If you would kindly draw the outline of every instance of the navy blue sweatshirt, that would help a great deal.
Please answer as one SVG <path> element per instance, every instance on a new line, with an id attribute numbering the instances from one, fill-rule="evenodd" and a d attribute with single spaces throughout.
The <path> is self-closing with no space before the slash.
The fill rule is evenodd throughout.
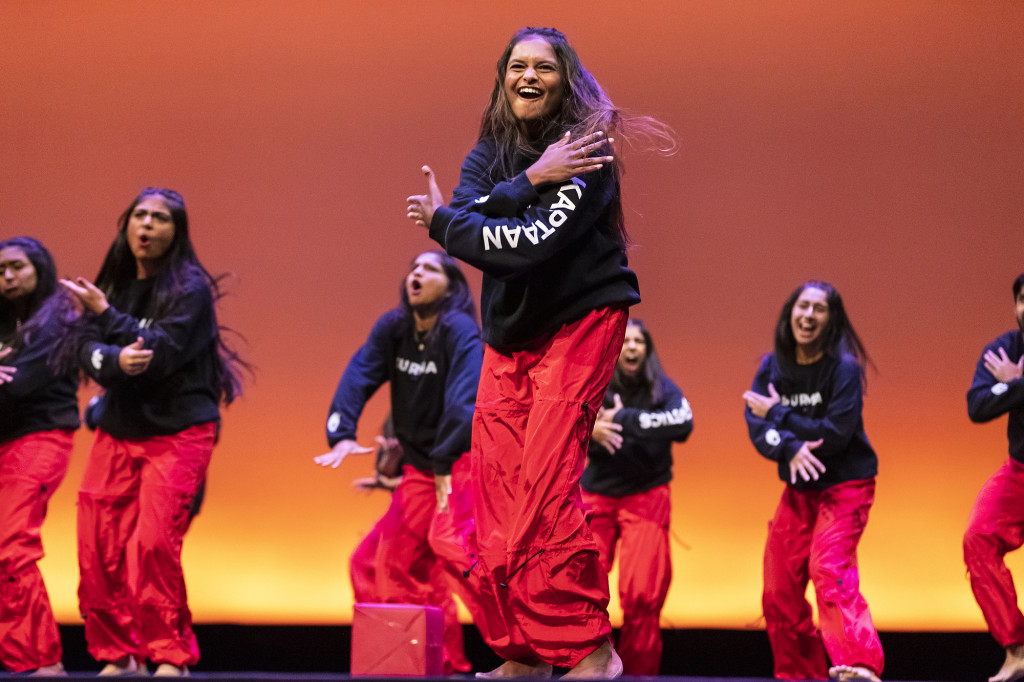
<path id="1" fill-rule="evenodd" d="M 405 461 L 418 469 L 440 475 L 450 475 L 453 465 L 463 453 L 469 450 L 473 411 L 482 362 L 482 347 L 476 321 L 464 313 L 450 312 L 443 315 L 432 331 L 433 338 L 421 343 L 414 337 L 413 324 L 396 309 L 384 314 L 374 325 L 367 340 L 347 364 L 332 401 L 327 422 L 327 440 L 332 447 L 341 440 L 355 440 L 357 422 L 367 401 L 384 382 L 390 382 L 391 410 L 394 432 L 403 449 Z"/>
<path id="2" fill-rule="evenodd" d="M 536 158 L 520 158 L 516 164 L 517 175 L 511 181 L 501 181 L 491 167 L 497 148 L 492 138 L 481 139 L 463 162 L 459 183 L 449 206 L 436 209 L 428 232 L 449 254 L 482 270 L 481 315 L 486 343 L 500 351 L 518 350 L 603 306 L 630 306 L 640 301 L 637 276 L 629 269 L 624 249 L 609 233 L 614 231 L 613 218 L 619 202 L 618 187 L 610 167 L 562 182 L 534 188 L 523 172 Z"/>
<path id="3" fill-rule="evenodd" d="M 147 318 L 153 292 L 154 279 L 133 280 L 109 301 L 110 307 L 101 314 L 92 316 L 82 334 L 79 350 L 79 361 L 86 373 L 107 389 L 98 427 L 112 436 L 120 438 L 140 438 L 173 434 L 196 425 L 219 420 L 218 392 L 216 376 L 218 326 L 215 317 L 212 294 L 206 283 L 197 277 L 165 315 L 158 319 Z M 144 348 L 155 351 L 147 370 L 136 376 L 125 375 L 119 364 L 119 354 L 123 347 L 132 343 L 140 336 L 144 339 Z"/>
<path id="4" fill-rule="evenodd" d="M 34 339 L 26 339 L 25 344 L 14 354 L 0 359 L 0 365 L 15 367 L 16 371 L 11 381 L 0 385 L 0 443 L 10 441 L 28 434 L 43 431 L 61 429 L 77 429 L 79 425 L 78 405 L 76 396 L 78 385 L 78 371 L 74 370 L 57 376 L 47 363 L 47 356 L 52 348 L 59 340 L 52 329 L 39 329 Z"/>
<path id="5" fill-rule="evenodd" d="M 1006 383 L 999 382 L 985 367 L 984 354 L 990 350 L 998 354 L 998 349 L 1003 348 L 1011 361 L 1018 362 L 1024 352 L 1024 341 L 1020 330 L 1014 330 L 1001 336 L 986 346 L 977 365 L 972 384 L 967 394 L 968 414 L 971 420 L 978 423 L 988 422 L 1005 414 L 1009 414 L 1007 429 L 1010 457 L 1024 464 L 1024 380 L 1018 378 Z"/>
<path id="6" fill-rule="evenodd" d="M 672 480 L 672 442 L 685 442 L 693 428 L 692 413 L 688 402 L 681 391 L 668 377 L 662 376 L 659 383 L 661 395 L 658 401 L 642 408 L 646 391 L 626 389 L 618 393 L 624 405 L 613 418 L 613 422 L 622 426 L 623 445 L 613 454 L 592 441 L 588 453 L 589 461 L 581 480 L 582 488 L 588 492 L 613 497 L 621 497 L 643 492 L 668 483 Z M 610 387 L 604 399 L 604 408 L 613 409 L 615 393 Z"/>
<path id="7" fill-rule="evenodd" d="M 863 389 L 861 369 L 855 357 L 846 354 L 839 358 L 827 355 L 810 365 L 797 365 L 785 374 L 779 369 L 773 353 L 763 358 L 751 390 L 763 395 L 769 395 L 768 384 L 772 383 L 783 399 L 771 408 L 764 419 L 757 417 L 746 407 L 745 414 L 751 441 L 761 455 L 778 463 L 778 473 L 781 480 L 790 484 L 789 462 L 804 442 L 823 439 L 823 443 L 811 452 L 827 468 L 818 480 L 804 481 L 798 474 L 795 488 L 800 489 L 824 489 L 842 482 L 872 478 L 877 475 L 877 457 L 866 436 L 862 417 Z"/>

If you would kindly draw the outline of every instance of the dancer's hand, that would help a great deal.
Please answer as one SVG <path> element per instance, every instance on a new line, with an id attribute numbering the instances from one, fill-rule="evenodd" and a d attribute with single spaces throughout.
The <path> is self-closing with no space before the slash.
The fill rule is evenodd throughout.
<path id="1" fill-rule="evenodd" d="M 393 492 L 401 481 L 402 477 L 391 477 L 383 476 L 378 474 L 374 477 L 364 477 L 353 480 L 352 485 L 355 490 L 359 492 L 368 493 L 374 490 L 385 490 L 389 492 Z"/>
<path id="2" fill-rule="evenodd" d="M 353 488 L 358 492 L 367 493 L 379 488 L 380 487 L 375 477 L 361 477 L 352 481 Z"/>
<path id="3" fill-rule="evenodd" d="M 435 474 L 434 476 L 437 505 L 436 513 L 440 514 L 450 512 L 449 500 L 452 490 L 451 475 L 441 475 Z"/>
<path id="4" fill-rule="evenodd" d="M 144 339 L 140 336 L 132 343 L 122 348 L 118 357 L 118 362 L 120 367 L 124 373 L 130 376 L 136 376 L 143 373 L 149 366 L 151 362 L 153 354 L 153 350 L 144 349 Z"/>
<path id="5" fill-rule="evenodd" d="M 592 440 L 606 449 L 613 456 L 622 445 L 623 439 L 621 432 L 623 427 L 612 420 L 623 405 L 619 394 L 614 394 L 614 407 L 607 409 L 602 407 L 598 413 L 592 433 Z"/>
<path id="6" fill-rule="evenodd" d="M 789 466 L 791 474 L 791 483 L 795 485 L 798 473 L 805 483 L 812 479 L 816 481 L 827 469 L 820 460 L 811 453 L 811 450 L 820 446 L 824 440 L 818 438 L 818 440 L 809 442 L 804 442 L 798 451 L 790 461 Z"/>
<path id="7" fill-rule="evenodd" d="M 392 492 L 394 492 L 403 479 L 402 475 L 391 477 L 378 473 L 377 478 L 380 488 Z"/>
<path id="8" fill-rule="evenodd" d="M 560 182 L 597 170 L 614 160 L 614 156 L 589 156 L 605 144 L 604 133 L 598 130 L 575 141 L 570 141 L 571 133 L 567 131 L 563 137 L 546 148 L 539 159 L 526 170 L 527 177 L 535 188 L 544 184 Z M 607 139 L 609 145 L 614 142 L 614 138 Z"/>
<path id="9" fill-rule="evenodd" d="M 67 290 L 72 293 L 77 300 L 86 308 L 97 314 L 104 312 L 110 306 L 104 293 L 92 283 L 84 278 L 79 277 L 73 280 L 60 279 L 60 284 Z"/>
<path id="10" fill-rule="evenodd" d="M 0 365 L 0 385 L 9 382 L 13 379 L 13 375 L 17 371 L 15 367 L 9 366 L 4 366 Z M 0 360 L 13 352 L 13 348 L 7 347 L 0 350 Z"/>
<path id="11" fill-rule="evenodd" d="M 350 454 L 365 454 L 374 452 L 373 448 L 360 446 L 355 440 L 341 440 L 327 453 L 315 457 L 314 461 L 322 466 L 330 466 L 335 469 L 340 465 L 344 458 Z"/>
<path id="12" fill-rule="evenodd" d="M 432 169 L 428 165 L 421 168 L 427 180 L 427 195 L 414 195 L 407 198 L 407 216 L 421 227 L 429 228 L 434 212 L 437 208 L 444 205 L 444 199 L 439 189 Z"/>
<path id="13" fill-rule="evenodd" d="M 1024 373 L 1024 354 L 1016 364 L 1010 360 L 1004 348 L 1000 347 L 998 355 L 992 350 L 986 351 L 984 357 L 986 369 L 1000 382 L 1004 383 L 1021 378 Z"/>
<path id="14" fill-rule="evenodd" d="M 751 411 L 754 415 L 760 418 L 765 418 L 771 407 L 780 402 L 780 396 L 771 382 L 768 386 L 770 396 L 766 396 L 759 394 L 751 390 L 744 392 L 743 397 Z"/>

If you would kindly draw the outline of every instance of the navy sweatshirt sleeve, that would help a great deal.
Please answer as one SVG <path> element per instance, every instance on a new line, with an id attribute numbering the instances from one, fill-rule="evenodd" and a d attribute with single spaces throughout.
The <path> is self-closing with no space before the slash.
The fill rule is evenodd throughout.
<path id="1" fill-rule="evenodd" d="M 504 211 L 527 205 L 513 215 L 495 217 L 482 212 L 440 206 L 436 211 L 430 225 L 430 236 L 450 254 L 499 279 L 511 278 L 547 260 L 586 231 L 592 229 L 614 198 L 616 190 L 608 168 L 581 177 L 543 186 L 535 190 L 522 174 L 506 186 L 510 193 L 496 201 Z M 460 187 L 461 199 L 456 205 L 463 204 L 470 194 L 478 194 L 478 199 L 488 195 L 491 189 L 484 181 L 464 171 Z M 484 156 L 478 145 L 463 166 L 483 162 L 475 157 Z M 497 205 L 487 213 L 499 212 Z M 531 192 L 538 196 L 533 203 Z"/>
<path id="2" fill-rule="evenodd" d="M 514 216 L 524 212 L 527 207 L 539 200 L 539 196 L 524 172 L 520 173 L 511 180 L 495 182 L 491 177 L 490 159 L 495 155 L 494 142 L 491 138 L 478 142 L 478 148 L 466 158 L 461 169 L 459 186 L 454 190 L 452 200 L 447 207 L 455 211 L 463 210 L 476 211 L 493 218 Z"/>
<path id="3" fill-rule="evenodd" d="M 477 326 L 467 315 L 453 316 L 453 322 L 447 330 L 449 351 L 451 355 L 444 391 L 444 405 L 437 431 L 438 437 L 430 454 L 434 473 L 438 475 L 449 475 L 457 459 L 470 448 L 473 413 L 483 356 L 482 344 Z"/>
<path id="4" fill-rule="evenodd" d="M 46 360 L 50 351 L 58 340 L 53 330 L 41 329 L 15 353 L 0 360 L 0 365 L 11 366 L 16 370 L 10 382 L 0 383 L 0 442 L 5 442 L 30 433 L 54 429 L 76 429 L 79 424 L 78 405 L 76 395 L 78 384 L 78 371 L 74 370 L 61 375 L 56 375 Z"/>
<path id="5" fill-rule="evenodd" d="M 973 422 L 982 423 L 990 421 L 1017 409 L 1024 409 L 1024 379 L 1017 379 L 1004 383 L 998 381 L 985 366 L 984 353 L 991 351 L 997 354 L 1000 348 L 1004 349 L 1011 361 L 1018 362 L 1021 354 L 1020 332 L 1014 331 L 1003 335 L 986 346 L 978 361 L 972 383 L 967 393 L 968 415 Z"/>
<path id="6" fill-rule="evenodd" d="M 800 442 L 822 439 L 823 443 L 814 450 L 814 455 L 823 461 L 830 456 L 844 452 L 859 429 L 863 404 L 863 388 L 861 370 L 855 359 L 845 355 L 836 366 L 831 396 L 828 402 L 826 414 L 821 418 L 814 418 L 804 415 L 780 402 L 770 408 L 767 416 L 768 420 L 791 432 Z"/>
<path id="7" fill-rule="evenodd" d="M 798 438 L 793 432 L 783 429 L 771 416 L 771 411 L 763 418 L 756 416 L 746 406 L 745 413 L 750 439 L 759 453 L 768 459 L 782 464 L 791 460 L 806 439 Z M 772 355 L 768 354 L 763 359 L 753 382 L 751 390 L 762 395 L 769 395 L 768 385 L 771 381 Z"/>
<path id="8" fill-rule="evenodd" d="M 385 315 L 378 319 L 372 329 L 366 342 L 357 351 L 347 365 L 340 380 L 330 406 L 326 431 L 328 443 L 332 447 L 341 440 L 355 440 L 358 420 L 367 401 L 388 378 L 389 339 L 392 333 L 392 326 L 389 316 Z"/>
<path id="9" fill-rule="evenodd" d="M 11 381 L 0 384 L 0 409 L 6 409 L 12 404 L 44 389 L 55 380 L 54 372 L 47 363 L 48 355 L 57 340 L 51 330 L 39 329 L 37 340 L 30 340 L 14 354 L 0 359 L 0 365 L 11 366 L 17 369 Z M 0 343 L 0 349 L 5 347 Z"/>
<path id="10" fill-rule="evenodd" d="M 684 442 L 690 434 L 693 428 L 692 410 L 682 391 L 669 379 L 665 376 L 662 380 L 663 409 L 645 410 L 637 408 L 624 407 L 617 412 L 613 420 L 622 426 L 622 433 L 642 440 L 650 440 Z"/>
<path id="11" fill-rule="evenodd" d="M 209 352 L 210 345 L 216 338 L 217 333 L 211 292 L 207 286 L 193 286 L 158 320 L 140 320 L 111 306 L 93 318 L 83 334 L 79 349 L 80 363 L 87 373 L 101 385 L 108 386 L 111 382 L 139 380 L 151 383 L 167 378 L 201 354 Z M 143 337 L 143 348 L 154 352 L 147 370 L 136 377 L 129 377 L 120 369 L 119 354 L 124 347 L 134 342 L 139 337 Z"/>

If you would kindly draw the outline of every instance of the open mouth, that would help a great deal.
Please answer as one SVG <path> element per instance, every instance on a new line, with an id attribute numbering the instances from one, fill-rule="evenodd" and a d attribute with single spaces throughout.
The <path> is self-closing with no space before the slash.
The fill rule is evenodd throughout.
<path id="1" fill-rule="evenodd" d="M 523 86 L 517 90 L 517 93 L 520 98 L 527 100 L 535 100 L 540 98 L 543 96 L 543 92 L 538 88 L 530 86 Z"/>
<path id="2" fill-rule="evenodd" d="M 149 245 L 150 241 L 149 237 L 148 237 L 144 235 L 139 237 L 139 242 L 140 246 L 145 247 Z"/>
<path id="3" fill-rule="evenodd" d="M 421 292 L 423 287 L 422 283 L 418 280 L 411 280 L 408 286 L 411 293 L 417 293 Z"/>

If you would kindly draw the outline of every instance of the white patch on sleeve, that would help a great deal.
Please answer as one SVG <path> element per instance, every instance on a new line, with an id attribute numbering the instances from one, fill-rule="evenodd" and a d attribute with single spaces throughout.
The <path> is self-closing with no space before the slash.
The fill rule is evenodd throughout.
<path id="1" fill-rule="evenodd" d="M 765 435 L 765 440 L 768 445 L 773 447 L 778 446 L 781 442 L 781 437 L 778 431 L 774 428 L 768 430 Z"/>
<path id="2" fill-rule="evenodd" d="M 339 412 L 333 412 L 329 417 L 327 424 L 328 430 L 331 432 L 335 432 L 340 424 L 341 418 Z"/>
<path id="3" fill-rule="evenodd" d="M 104 356 L 101 350 L 98 348 L 93 351 L 91 355 L 91 363 L 93 367 L 96 371 L 100 371 L 102 367 Z"/>
<path id="4" fill-rule="evenodd" d="M 489 195 L 485 195 L 474 200 L 474 203 L 479 204 L 485 203 L 489 198 Z"/>
<path id="5" fill-rule="evenodd" d="M 1008 384 L 1001 382 L 994 384 L 991 388 L 991 393 L 998 396 L 1004 394 L 1008 389 Z"/>

